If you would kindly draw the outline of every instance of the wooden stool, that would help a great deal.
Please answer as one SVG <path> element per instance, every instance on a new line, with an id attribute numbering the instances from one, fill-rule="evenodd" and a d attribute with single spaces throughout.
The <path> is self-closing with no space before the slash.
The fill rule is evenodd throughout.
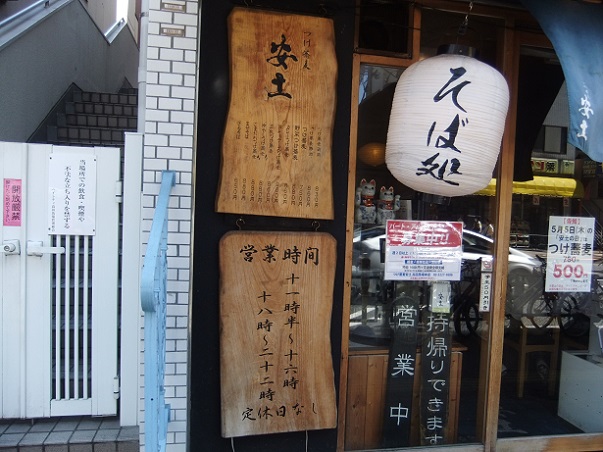
<path id="1" fill-rule="evenodd" d="M 560 339 L 560 329 L 556 318 L 548 326 L 541 328 L 537 328 L 528 318 L 522 317 L 520 323 L 518 337 L 513 336 L 505 338 L 505 344 L 516 350 L 518 354 L 517 398 L 523 398 L 524 394 L 524 386 L 527 374 L 527 354 L 534 352 L 550 352 L 550 362 L 548 374 L 548 391 L 549 395 L 553 395 L 556 389 L 557 369 Z M 542 340 L 537 341 L 538 337 Z"/>

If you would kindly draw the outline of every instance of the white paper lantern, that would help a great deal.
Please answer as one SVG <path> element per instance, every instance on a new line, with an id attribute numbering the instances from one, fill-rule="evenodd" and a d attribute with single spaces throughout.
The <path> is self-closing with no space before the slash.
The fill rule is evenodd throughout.
<path id="1" fill-rule="evenodd" d="M 471 194 L 487 186 L 498 157 L 509 101 L 508 86 L 503 76 L 494 68 L 471 57 L 454 54 L 444 54 L 417 62 L 404 71 L 397 84 L 392 105 L 386 147 L 386 165 L 394 177 L 406 185 L 418 191 L 446 196 L 458 196 Z"/>

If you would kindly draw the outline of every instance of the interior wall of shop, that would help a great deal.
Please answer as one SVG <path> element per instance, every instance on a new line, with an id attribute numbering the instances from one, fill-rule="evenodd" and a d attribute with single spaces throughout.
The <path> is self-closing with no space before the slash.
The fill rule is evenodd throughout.
<path id="1" fill-rule="evenodd" d="M 308 431 L 287 433 L 234 438 L 234 450 L 230 439 L 221 438 L 220 399 L 219 295 L 218 243 L 224 234 L 237 228 L 238 215 L 215 213 L 215 204 L 221 161 L 221 144 L 229 102 L 229 74 L 227 17 L 234 6 L 256 7 L 253 1 L 228 2 L 223 0 L 202 1 L 200 35 L 197 132 L 194 221 L 193 280 L 190 334 L 190 389 L 189 450 L 236 451 L 297 450 L 320 451 L 335 450 L 337 438 L 336 429 Z M 343 267 L 345 248 L 345 237 L 350 121 L 350 109 L 354 28 L 354 0 L 338 0 L 326 3 L 320 1 L 268 0 L 257 4 L 258 8 L 331 17 L 334 23 L 338 68 L 336 113 L 332 145 L 334 209 L 334 220 L 321 220 L 319 231 L 330 233 L 337 241 L 337 263 L 331 325 L 332 358 L 335 371 L 334 383 L 338 392 L 341 355 L 342 307 L 344 278 Z M 312 231 L 312 220 L 274 217 L 243 216 L 245 230 L 273 230 Z"/>

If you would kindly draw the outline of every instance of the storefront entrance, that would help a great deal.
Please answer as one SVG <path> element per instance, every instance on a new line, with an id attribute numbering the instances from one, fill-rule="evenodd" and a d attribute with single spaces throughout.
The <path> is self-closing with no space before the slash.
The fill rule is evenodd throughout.
<path id="1" fill-rule="evenodd" d="M 346 381 L 344 431 L 340 432 L 344 450 L 450 445 L 506 447 L 510 450 L 531 450 L 532 437 L 549 437 L 533 450 L 544 450 L 578 435 L 596 444 L 599 440 L 585 435 L 603 431 L 603 427 L 592 421 L 597 404 L 587 400 L 596 385 L 587 382 L 600 370 L 603 352 L 598 337 L 602 302 L 599 276 L 598 209 L 585 190 L 589 182 L 577 168 L 588 158 L 567 143 L 567 94 L 560 65 L 543 37 L 518 30 L 511 32 L 503 15 L 470 16 L 470 33 L 453 36 L 467 19 L 462 10 L 443 11 L 426 4 L 410 12 L 417 40 L 409 50 L 409 59 L 383 57 L 381 52 L 368 50 L 362 42 L 355 60 L 355 83 L 358 87 L 355 136 L 349 199 L 356 199 L 354 208 L 347 211 L 353 257 L 346 267 L 351 273 L 348 356 Z M 392 176 L 385 143 L 391 140 L 393 119 L 389 115 L 398 79 L 412 63 L 442 53 L 441 43 L 454 37 L 456 45 L 480 46 L 477 58 L 499 69 L 508 79 L 512 98 L 502 151 L 489 185 L 468 196 L 435 195 L 412 189 Z M 444 256 L 456 247 L 437 243 L 436 235 L 453 236 L 458 231 L 460 275 L 447 280 L 441 275 L 450 269 Z M 589 274 L 578 288 L 572 268 L 582 274 L 582 259 Z M 449 246 L 445 252 L 418 239 L 423 234 L 431 237 L 431 245 Z M 574 249 L 565 256 L 554 255 L 565 246 Z M 587 235 L 569 238 L 570 229 Z M 442 181 L 451 171 L 438 175 Z"/>
<path id="2" fill-rule="evenodd" d="M 275 9 L 284 14 L 305 14 L 331 18 L 334 22 L 337 62 L 336 114 L 333 126 L 332 158 L 333 218 L 319 221 L 308 218 L 218 212 L 214 205 L 222 161 L 220 153 L 228 108 L 229 55 L 227 19 L 234 6 L 225 2 L 203 2 L 199 86 L 205 90 L 199 108 L 195 226 L 193 319 L 191 326 L 191 369 L 190 450 L 304 450 L 327 451 L 426 449 L 469 451 L 516 450 L 603 450 L 603 426 L 593 423 L 600 415 L 601 323 L 601 214 L 595 173 L 582 172 L 593 161 L 567 143 L 567 118 L 557 116 L 557 98 L 563 98 L 563 75 L 550 43 L 532 16 L 522 7 L 495 2 L 338 0 L 334 5 L 320 2 L 269 2 L 260 6 L 241 1 L 239 7 Z M 237 326 L 223 321 L 219 245 L 226 234 L 238 230 L 254 232 L 328 233 L 337 241 L 329 265 L 335 268 L 330 321 L 330 356 L 322 341 L 320 359 L 333 362 L 337 428 L 302 429 L 297 423 L 288 431 L 234 435 L 221 426 L 223 378 L 220 351 L 224 325 Z M 467 48 L 480 50 L 471 57 L 501 72 L 509 88 L 508 112 L 496 165 L 483 171 L 487 182 L 480 190 L 456 197 L 414 189 L 394 176 L 385 160 L 391 109 L 397 81 L 415 62 Z M 439 171 L 427 162 L 420 173 L 441 181 L 462 170 L 452 159 Z M 229 420 L 239 424 L 252 417 L 234 412 Z M 229 311 L 239 314 L 236 297 L 229 298 Z M 449 132 L 444 125 L 438 131 L 441 145 Z M 463 105 L 462 89 L 456 85 L 457 103 Z M 461 119 L 449 127 L 463 133 Z M 436 98 L 450 100 L 453 89 Z M 460 84 L 462 74 L 449 67 Z M 523 80 L 525 71 L 540 75 Z M 239 284 L 231 272 L 231 286 Z M 242 293 L 246 275 L 240 275 Z M 257 410 L 257 419 L 269 412 Z"/>

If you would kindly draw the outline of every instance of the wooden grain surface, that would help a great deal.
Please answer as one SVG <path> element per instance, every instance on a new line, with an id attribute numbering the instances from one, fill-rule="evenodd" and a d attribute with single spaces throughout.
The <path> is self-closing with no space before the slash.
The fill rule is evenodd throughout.
<path id="1" fill-rule="evenodd" d="M 363 352 L 354 351 L 349 358 L 346 423 L 345 438 L 345 450 L 364 450 L 378 448 L 382 445 L 383 417 L 386 411 L 384 407 L 389 355 L 386 350 L 369 349 Z M 462 365 L 462 352 L 457 348 L 451 355 L 448 407 L 448 427 L 446 433 L 446 440 L 448 444 L 454 444 L 457 440 L 457 435 Z M 415 446 L 420 444 L 420 384 L 421 354 L 417 352 L 416 361 L 416 373 L 413 382 L 413 396 L 411 422 L 411 445 Z"/>
<path id="2" fill-rule="evenodd" d="M 336 411 L 334 377 L 330 339 L 330 329 L 336 256 L 336 241 L 330 234 L 310 232 L 252 232 L 237 231 L 228 233 L 220 241 L 220 332 L 222 436 L 230 437 L 278 432 L 332 428 L 336 427 Z"/>
<path id="3" fill-rule="evenodd" d="M 332 20 L 326 18 L 234 8 L 228 20 L 230 65 L 230 102 L 222 146 L 222 164 L 216 204 L 217 212 L 318 219 L 333 219 L 331 148 L 336 99 L 337 64 Z"/>

